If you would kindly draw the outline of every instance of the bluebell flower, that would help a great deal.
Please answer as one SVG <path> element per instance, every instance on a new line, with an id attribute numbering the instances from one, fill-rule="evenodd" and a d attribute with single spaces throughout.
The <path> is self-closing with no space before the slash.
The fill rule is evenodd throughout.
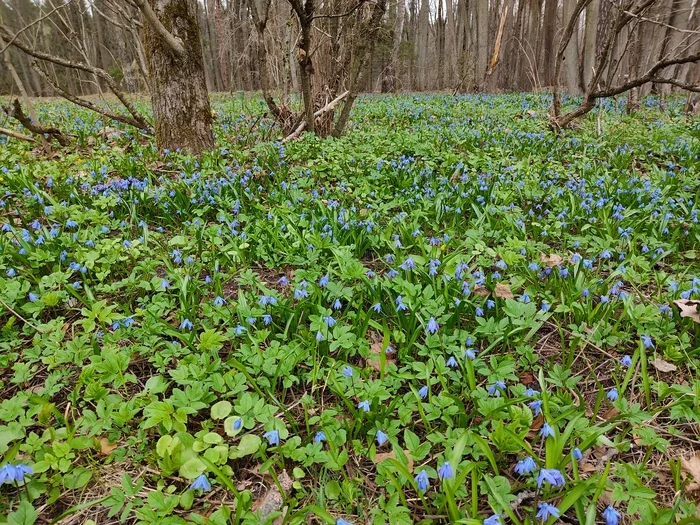
<path id="1" fill-rule="evenodd" d="M 322 288 L 327 286 L 329 281 L 329 276 L 330 275 L 326 274 L 320 278 L 319 282 L 319 286 L 322 287 Z"/>
<path id="2" fill-rule="evenodd" d="M 214 299 L 213 304 L 216 306 L 222 306 L 225 304 L 225 300 L 220 296 L 218 296 Z"/>
<path id="3" fill-rule="evenodd" d="M 495 383 L 488 388 L 488 393 L 489 395 L 493 395 L 496 397 L 500 397 L 501 395 L 501 390 L 505 390 L 506 386 L 505 382 L 501 381 L 496 381 Z"/>
<path id="4" fill-rule="evenodd" d="M 515 473 L 519 475 L 523 475 L 528 474 L 534 471 L 538 467 L 532 457 L 528 456 L 528 457 L 518 461 L 513 469 Z"/>
<path id="5" fill-rule="evenodd" d="M 371 408 L 370 407 L 370 403 L 366 400 L 359 402 L 357 406 L 360 409 L 364 412 L 369 412 Z"/>
<path id="6" fill-rule="evenodd" d="M 322 332 L 319 329 L 316 334 L 316 341 L 319 342 L 326 340 Z"/>
<path id="7" fill-rule="evenodd" d="M 319 443 L 324 442 L 328 439 L 327 438 L 325 434 L 324 431 L 321 430 L 316 433 L 313 439 L 314 444 L 315 443 Z"/>
<path id="8" fill-rule="evenodd" d="M 499 514 L 493 514 L 493 515 L 489 517 L 484 519 L 482 525 L 502 525 Z"/>
<path id="9" fill-rule="evenodd" d="M 381 303 L 375 303 L 371 308 L 377 313 L 381 313 Z"/>
<path id="10" fill-rule="evenodd" d="M 543 503 L 538 503 L 538 511 L 536 515 L 537 518 L 541 519 L 543 523 L 547 521 L 550 517 L 559 518 L 560 512 L 557 507 L 545 502 L 541 502 Z"/>
<path id="11" fill-rule="evenodd" d="M 240 417 L 236 419 L 235 419 L 232 426 L 233 426 L 233 429 L 237 431 L 238 430 L 242 427 L 243 421 Z"/>
<path id="12" fill-rule="evenodd" d="M 280 442 L 280 438 L 278 430 L 271 430 L 264 433 L 263 437 L 268 441 L 269 445 L 274 446 L 278 446 Z"/>
<path id="13" fill-rule="evenodd" d="M 351 378 L 353 375 L 353 371 L 352 367 L 348 366 L 346 366 L 343 368 L 343 372 L 342 372 L 344 377 Z"/>
<path id="14" fill-rule="evenodd" d="M 181 323 L 180 325 L 180 329 L 185 330 L 190 330 L 193 328 L 193 324 L 189 319 L 185 318 Z"/>
<path id="15" fill-rule="evenodd" d="M 641 340 L 643 344 L 646 349 L 654 348 L 654 346 L 653 341 L 651 337 L 647 335 L 641 335 Z"/>
<path id="16" fill-rule="evenodd" d="M 402 311 L 407 310 L 407 306 L 403 303 L 402 296 L 400 295 L 395 299 L 396 309 L 398 311 Z"/>
<path id="17" fill-rule="evenodd" d="M 556 469 L 540 469 L 537 480 L 537 485 L 540 489 L 545 482 L 553 486 L 557 487 L 565 485 L 566 482 L 565 479 L 560 471 Z"/>
<path id="18" fill-rule="evenodd" d="M 484 312 L 483 308 L 479 307 L 478 306 L 475 310 L 475 316 L 478 317 L 482 317 L 484 316 Z"/>
<path id="19" fill-rule="evenodd" d="M 618 525 L 621 515 L 615 508 L 610 505 L 609 504 L 603 512 L 602 515 L 605 520 L 606 525 Z"/>
<path id="20" fill-rule="evenodd" d="M 338 299 L 336 299 L 333 304 L 332 307 L 334 310 L 338 310 L 342 309 L 342 302 Z"/>
<path id="21" fill-rule="evenodd" d="M 445 365 L 451 368 L 454 368 L 458 366 L 458 364 L 454 356 L 450 356 Z"/>
<path id="22" fill-rule="evenodd" d="M 378 430 L 376 434 L 376 440 L 379 447 L 383 446 L 388 440 L 388 435 L 383 432 L 384 431 Z"/>
<path id="23" fill-rule="evenodd" d="M 546 301 L 542 301 L 540 310 L 543 312 L 548 312 L 550 308 L 550 304 Z"/>
<path id="24" fill-rule="evenodd" d="M 166 279 L 162 279 L 161 283 L 161 287 L 162 289 L 166 289 L 170 287 L 170 283 Z"/>
<path id="25" fill-rule="evenodd" d="M 528 304 L 531 300 L 528 294 L 527 293 L 523 293 L 520 298 L 520 302 Z"/>
<path id="26" fill-rule="evenodd" d="M 335 524 L 336 525 L 353 525 L 352 523 L 340 518 L 337 518 Z"/>
<path id="27" fill-rule="evenodd" d="M 619 397 L 618 390 L 614 387 L 607 392 L 606 397 L 611 401 L 616 401 Z"/>
<path id="28" fill-rule="evenodd" d="M 600 298 L 600 302 L 604 304 L 609 303 L 609 297 L 606 295 L 601 295 Z"/>
<path id="29" fill-rule="evenodd" d="M 416 263 L 414 261 L 411 257 L 408 257 L 400 266 L 400 268 L 406 271 L 410 271 L 416 267 Z"/>
<path id="30" fill-rule="evenodd" d="M 620 361 L 623 366 L 628 367 L 632 365 L 632 360 L 630 356 L 628 355 L 626 355 L 622 357 Z"/>
<path id="31" fill-rule="evenodd" d="M 15 277 L 17 273 L 15 269 L 14 268 L 10 268 L 6 271 L 6 275 L 9 277 Z"/>
<path id="32" fill-rule="evenodd" d="M 196 478 L 190 485 L 190 489 L 197 489 L 205 491 L 209 491 L 211 489 L 211 485 L 205 474 L 202 474 Z"/>
<path id="33" fill-rule="evenodd" d="M 414 480 L 416 484 L 419 491 L 424 492 L 429 488 L 429 479 L 426 470 L 422 470 L 415 476 Z"/>
<path id="34" fill-rule="evenodd" d="M 268 326 L 271 324 L 272 320 L 272 316 L 269 314 L 264 314 L 263 317 L 263 321 L 266 326 Z"/>
<path id="35" fill-rule="evenodd" d="M 572 456 L 576 461 L 580 461 L 583 457 L 583 455 L 581 451 L 577 446 L 576 448 L 574 448 L 572 452 Z"/>
<path id="36" fill-rule="evenodd" d="M 428 322 L 426 330 L 431 334 L 435 334 L 439 330 L 439 326 L 434 317 L 431 317 Z"/>
<path id="37" fill-rule="evenodd" d="M 452 479 L 454 474 L 453 475 L 453 470 L 451 464 L 446 460 L 438 469 L 438 476 L 441 480 L 445 480 Z"/>
<path id="38" fill-rule="evenodd" d="M 535 416 L 537 416 L 541 413 L 542 401 L 538 400 L 535 400 L 529 403 L 529 407 L 533 410 Z"/>
<path id="39" fill-rule="evenodd" d="M 28 298 L 30 302 L 35 302 L 39 300 L 39 295 L 35 293 L 31 292 L 28 294 Z"/>
<path id="40" fill-rule="evenodd" d="M 545 422 L 542 426 L 538 434 L 544 438 L 550 437 L 554 437 L 555 436 L 555 432 L 553 428 L 547 423 Z"/>
<path id="41" fill-rule="evenodd" d="M 421 398 L 421 399 L 425 399 L 428 397 L 429 389 L 427 385 L 423 385 L 419 390 L 418 393 Z"/>

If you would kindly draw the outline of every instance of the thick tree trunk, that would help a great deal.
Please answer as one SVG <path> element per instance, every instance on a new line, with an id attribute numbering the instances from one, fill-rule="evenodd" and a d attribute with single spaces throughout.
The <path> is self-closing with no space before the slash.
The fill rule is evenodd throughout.
<path id="1" fill-rule="evenodd" d="M 489 18 L 488 0 L 477 0 L 477 4 L 475 13 L 476 17 L 476 40 L 477 44 L 476 55 L 476 80 L 478 89 L 482 90 L 484 86 L 489 57 L 489 38 L 488 34 Z"/>
<path id="2" fill-rule="evenodd" d="M 596 63 L 597 49 L 597 33 L 600 5 L 600 0 L 593 0 L 586 9 L 585 34 L 584 39 L 583 62 L 583 75 L 584 85 L 586 90 L 595 90 L 597 86 L 589 86 L 589 85 L 595 74 L 594 68 Z"/>
<path id="3" fill-rule="evenodd" d="M 150 74 L 151 94 L 157 143 L 160 150 L 180 150 L 195 154 L 214 148 L 214 141 L 212 127 L 212 117 L 206 84 L 203 58 L 195 0 L 148 0 L 165 29 L 181 42 L 183 52 L 178 54 L 150 22 L 144 22 L 144 41 Z"/>
<path id="4" fill-rule="evenodd" d="M 544 81 L 547 86 L 552 86 L 554 83 L 554 61 L 556 53 L 556 49 L 554 45 L 557 26 L 557 0 L 546 0 L 542 36 L 541 40 L 542 44 L 541 46 L 543 54 L 543 75 Z"/>

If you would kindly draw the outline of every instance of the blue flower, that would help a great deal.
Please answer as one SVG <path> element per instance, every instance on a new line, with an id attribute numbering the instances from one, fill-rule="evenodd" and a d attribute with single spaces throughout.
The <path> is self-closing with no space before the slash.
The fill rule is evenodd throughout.
<path id="1" fill-rule="evenodd" d="M 542 426 L 538 434 L 544 438 L 550 437 L 554 437 L 555 436 L 555 432 L 553 428 L 547 423 L 545 422 Z"/>
<path id="2" fill-rule="evenodd" d="M 621 358 L 620 362 L 623 366 L 628 367 L 632 365 L 632 360 L 630 356 L 628 355 L 626 355 Z"/>
<path id="3" fill-rule="evenodd" d="M 336 525 L 353 525 L 352 523 L 340 518 L 337 518 L 335 524 Z"/>
<path id="4" fill-rule="evenodd" d="M 352 367 L 348 366 L 345 366 L 343 369 L 343 376 L 349 378 L 353 376 L 353 371 Z"/>
<path id="5" fill-rule="evenodd" d="M 439 326 L 434 317 L 431 317 L 428 322 L 426 330 L 431 334 L 435 334 L 439 330 Z"/>
<path id="6" fill-rule="evenodd" d="M 378 430 L 376 434 L 376 440 L 379 447 L 383 446 L 388 440 L 388 436 L 383 431 L 379 430 Z"/>
<path id="7" fill-rule="evenodd" d="M 322 288 L 327 286 L 329 281 L 329 276 L 330 275 L 326 274 L 320 278 L 319 282 L 319 286 L 322 287 Z"/>
<path id="8" fill-rule="evenodd" d="M 319 443 L 323 442 L 327 440 L 327 438 L 324 432 L 325 431 L 318 431 L 314 437 L 313 440 L 314 443 Z"/>
<path id="9" fill-rule="evenodd" d="M 483 525 L 502 525 L 499 514 L 495 514 L 483 520 Z"/>
<path id="10" fill-rule="evenodd" d="M 265 432 L 263 436 L 268 441 L 269 445 L 273 446 L 277 446 L 280 442 L 280 438 L 278 430 L 272 430 Z"/>
<path id="11" fill-rule="evenodd" d="M 618 390 L 614 387 L 607 392 L 606 397 L 611 401 L 616 401 L 619 397 Z"/>
<path id="12" fill-rule="evenodd" d="M 454 356 L 450 356 L 445 365 L 451 368 L 454 368 L 458 366 L 458 364 Z"/>
<path id="13" fill-rule="evenodd" d="M 438 477 L 442 480 L 452 479 L 454 474 L 453 475 L 453 470 L 451 464 L 446 460 L 438 469 Z"/>
<path id="14" fill-rule="evenodd" d="M 38 294 L 30 292 L 28 295 L 28 298 L 30 302 L 34 302 L 38 301 L 40 297 L 39 296 Z"/>
<path id="15" fill-rule="evenodd" d="M 334 310 L 338 310 L 342 309 L 342 302 L 338 299 L 336 299 L 333 304 L 332 306 Z"/>
<path id="16" fill-rule="evenodd" d="M 528 456 L 528 457 L 518 461 L 513 469 L 516 474 L 521 475 L 528 474 L 534 471 L 538 467 L 532 457 Z"/>
<path id="17" fill-rule="evenodd" d="M 556 469 L 541 469 L 538 474 L 537 483 L 538 488 L 541 488 L 544 482 L 556 487 L 562 486 L 566 483 L 565 479 L 560 471 Z"/>
<path id="18" fill-rule="evenodd" d="M 423 385 L 419 390 L 418 393 L 421 398 L 421 399 L 425 399 L 428 397 L 429 389 L 427 385 Z"/>
<path id="19" fill-rule="evenodd" d="M 529 407 L 533 410 L 535 416 L 537 416 L 541 413 L 542 401 L 538 400 L 535 400 L 529 403 Z"/>
<path id="20" fill-rule="evenodd" d="M 233 423 L 233 429 L 235 430 L 239 430 L 242 426 L 243 422 L 241 418 L 237 418 Z"/>
<path id="21" fill-rule="evenodd" d="M 576 448 L 574 448 L 572 452 L 572 456 L 576 461 L 580 461 L 583 457 L 583 455 L 581 451 L 577 446 Z"/>
<path id="22" fill-rule="evenodd" d="M 370 308 L 372 309 L 377 313 L 381 313 L 381 303 L 376 303 Z"/>
<path id="23" fill-rule="evenodd" d="M 647 335 L 641 335 L 641 340 L 643 344 L 646 349 L 654 348 L 654 346 L 653 341 L 651 337 Z"/>
<path id="24" fill-rule="evenodd" d="M 419 491 L 424 492 L 429 488 L 429 479 L 426 470 L 422 470 L 415 476 L 414 480 L 416 484 Z"/>
<path id="25" fill-rule="evenodd" d="M 193 489 L 199 489 L 204 491 L 208 491 L 211 489 L 211 485 L 205 474 L 201 474 L 191 483 L 190 488 Z"/>
<path id="26" fill-rule="evenodd" d="M 618 525 L 621 514 L 609 504 L 602 513 L 602 515 L 605 520 L 606 525 Z"/>
<path id="27" fill-rule="evenodd" d="M 180 329 L 185 330 L 190 330 L 193 328 L 193 324 L 192 323 L 189 319 L 185 318 L 181 323 L 180 325 Z"/>
<path id="28" fill-rule="evenodd" d="M 496 397 L 500 397 L 501 395 L 501 390 L 505 390 L 506 386 L 505 382 L 501 381 L 496 381 L 495 383 L 488 388 L 488 393 L 489 395 L 493 395 Z"/>
<path id="29" fill-rule="evenodd" d="M 214 299 L 213 304 L 216 306 L 222 306 L 225 304 L 225 300 L 220 296 L 218 296 Z"/>
<path id="30" fill-rule="evenodd" d="M 549 519 L 550 516 L 557 518 L 559 517 L 560 513 L 559 509 L 557 507 L 545 502 L 546 503 L 538 503 L 538 512 L 536 516 L 538 518 L 545 522 Z"/>
<path id="31" fill-rule="evenodd" d="M 359 402 L 357 406 L 360 409 L 364 412 L 369 412 L 371 408 L 370 405 L 370 403 L 366 400 Z"/>

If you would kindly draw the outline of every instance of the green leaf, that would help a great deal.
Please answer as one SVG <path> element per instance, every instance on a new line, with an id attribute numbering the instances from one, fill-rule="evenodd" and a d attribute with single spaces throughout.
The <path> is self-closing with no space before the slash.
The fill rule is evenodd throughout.
<path id="1" fill-rule="evenodd" d="M 39 515 L 38 511 L 27 501 L 23 500 L 18 506 L 17 510 L 11 513 L 7 517 L 7 525 L 33 525 L 36 521 Z"/>
<path id="2" fill-rule="evenodd" d="M 179 472 L 181 476 L 189 480 L 193 480 L 194 479 L 203 473 L 207 469 L 204 463 L 199 457 L 195 457 L 188 460 L 180 467 Z"/>
<path id="3" fill-rule="evenodd" d="M 215 404 L 211 407 L 211 415 L 212 419 L 224 419 L 230 414 L 232 410 L 232 406 L 230 402 L 224 400 L 219 402 Z"/>
<path id="4" fill-rule="evenodd" d="M 232 446 L 229 455 L 229 459 L 235 459 L 247 456 L 256 453 L 259 449 L 262 442 L 261 437 L 251 434 L 247 434 L 241 438 L 241 440 L 237 446 Z"/>

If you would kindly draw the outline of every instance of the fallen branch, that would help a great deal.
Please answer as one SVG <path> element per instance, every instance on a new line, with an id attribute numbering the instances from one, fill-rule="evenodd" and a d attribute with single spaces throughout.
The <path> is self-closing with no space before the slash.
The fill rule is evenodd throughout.
<path id="1" fill-rule="evenodd" d="M 34 138 L 12 130 L 5 128 L 0 127 L 0 134 L 4 135 L 32 143 L 38 143 Z"/>
<path id="2" fill-rule="evenodd" d="M 343 100 L 346 98 L 350 91 L 346 91 L 340 95 L 318 110 L 313 114 L 314 119 L 318 118 L 331 111 Z M 297 139 L 306 128 L 306 120 L 303 120 L 293 132 L 282 140 L 282 143 L 285 143 L 291 140 Z"/>
<path id="3" fill-rule="evenodd" d="M 14 99 L 11 105 L 3 106 L 3 110 L 11 117 L 17 120 L 28 130 L 37 135 L 48 135 L 56 139 L 61 146 L 67 146 L 69 141 L 58 128 L 43 126 L 35 122 L 25 114 L 18 99 Z"/>

